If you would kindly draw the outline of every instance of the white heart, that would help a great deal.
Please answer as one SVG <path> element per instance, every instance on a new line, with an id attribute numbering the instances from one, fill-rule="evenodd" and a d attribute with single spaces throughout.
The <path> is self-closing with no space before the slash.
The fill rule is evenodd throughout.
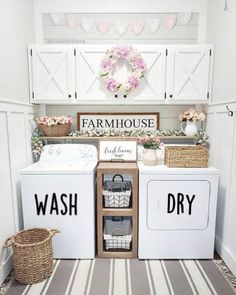
<path id="1" fill-rule="evenodd" d="M 99 33 L 104 34 L 105 34 L 109 31 L 110 27 L 111 24 L 107 22 L 103 21 L 99 22 L 97 22 L 97 29 Z"/>
<path id="2" fill-rule="evenodd" d="M 82 18 L 80 24 L 82 29 L 83 29 L 85 33 L 89 33 L 92 29 L 94 22 L 94 20 L 85 18 Z"/>
<path id="3" fill-rule="evenodd" d="M 65 19 L 65 17 L 63 13 L 50 13 L 50 18 L 53 23 L 54 24 L 56 25 L 64 21 Z"/>
<path id="4" fill-rule="evenodd" d="M 190 12 L 187 12 L 183 13 L 179 13 L 178 16 L 179 21 L 181 25 L 187 25 L 190 21 L 192 17 L 192 13 Z"/>
<path id="5" fill-rule="evenodd" d="M 160 20 L 158 18 L 154 18 L 152 19 L 148 19 L 146 22 L 147 27 L 151 33 L 155 33 L 158 29 L 160 25 Z"/>
<path id="6" fill-rule="evenodd" d="M 134 21 L 130 24 L 132 32 L 137 35 L 138 35 L 143 31 L 144 25 L 143 21 Z"/>
<path id="7" fill-rule="evenodd" d="M 69 28 L 74 29 L 77 27 L 78 27 L 79 23 L 79 19 L 76 17 L 67 17 L 67 26 L 68 24 Z"/>
<path id="8" fill-rule="evenodd" d="M 169 30 L 173 29 L 174 25 L 175 27 L 176 21 L 176 16 L 174 15 L 170 15 L 166 17 L 164 21 L 164 26 Z"/>
<path id="9" fill-rule="evenodd" d="M 113 24 L 116 32 L 121 36 L 125 34 L 127 31 L 128 27 L 128 23 L 123 21 L 118 21 Z"/>

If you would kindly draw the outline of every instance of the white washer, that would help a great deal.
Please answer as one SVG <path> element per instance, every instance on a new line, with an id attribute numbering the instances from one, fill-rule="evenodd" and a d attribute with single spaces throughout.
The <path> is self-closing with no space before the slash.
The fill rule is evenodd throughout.
<path id="1" fill-rule="evenodd" d="M 214 168 L 169 168 L 165 166 L 146 166 L 142 162 L 138 163 L 139 171 L 139 238 L 138 257 L 141 259 L 209 259 L 213 258 L 214 248 L 215 226 L 216 209 L 218 185 L 218 170 Z"/>
<path id="2" fill-rule="evenodd" d="M 54 258 L 95 258 L 95 175 L 97 163 L 97 151 L 96 147 L 92 145 L 72 144 L 55 144 L 44 146 L 39 162 L 31 165 L 21 171 L 21 181 L 24 228 L 41 227 L 50 229 L 56 228 L 62 232 L 53 238 Z"/>

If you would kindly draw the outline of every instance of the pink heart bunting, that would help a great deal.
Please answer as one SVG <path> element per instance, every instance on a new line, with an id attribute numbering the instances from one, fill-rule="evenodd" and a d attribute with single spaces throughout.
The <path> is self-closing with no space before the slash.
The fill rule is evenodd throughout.
<path id="1" fill-rule="evenodd" d="M 97 22 L 97 28 L 98 32 L 102 34 L 106 34 L 109 30 L 110 28 L 110 23 L 104 22 Z"/>
<path id="2" fill-rule="evenodd" d="M 164 26 L 169 30 L 173 29 L 174 25 L 175 27 L 176 21 L 176 16 L 174 15 L 171 15 L 167 16 L 164 20 Z"/>
<path id="3" fill-rule="evenodd" d="M 139 35 L 143 30 L 144 26 L 144 22 L 142 21 L 133 21 L 130 25 L 132 31 L 135 35 Z"/>
<path id="4" fill-rule="evenodd" d="M 67 24 L 69 28 L 74 29 L 79 26 L 79 19 L 76 17 L 67 17 Z"/>

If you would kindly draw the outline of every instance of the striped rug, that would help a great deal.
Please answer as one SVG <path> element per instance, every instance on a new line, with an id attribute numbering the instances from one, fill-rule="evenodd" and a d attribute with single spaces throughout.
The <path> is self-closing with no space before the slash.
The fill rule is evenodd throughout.
<path id="1" fill-rule="evenodd" d="M 220 270 L 212 260 L 148 260 L 148 261 L 133 259 L 97 259 L 93 260 L 56 260 L 52 276 L 48 279 L 40 283 L 32 285 L 22 285 L 13 280 L 6 294 L 9 295 L 160 295 L 174 294 L 177 295 L 217 295 L 231 295 L 235 294 Z"/>

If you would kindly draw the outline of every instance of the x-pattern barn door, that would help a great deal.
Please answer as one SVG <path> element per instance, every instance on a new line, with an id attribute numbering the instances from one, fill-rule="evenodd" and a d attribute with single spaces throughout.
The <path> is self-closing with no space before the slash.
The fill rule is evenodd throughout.
<path id="1" fill-rule="evenodd" d="M 32 94 L 33 98 L 40 100 L 69 100 L 73 98 L 75 94 L 74 75 L 74 51 L 72 48 L 68 48 L 61 46 L 53 47 L 47 46 L 37 46 L 37 48 L 32 48 L 30 52 L 31 57 L 32 69 Z"/>
<path id="2" fill-rule="evenodd" d="M 167 87 L 167 94 L 170 100 L 189 100 L 187 101 L 196 100 L 207 100 L 210 86 L 209 84 L 209 80 L 211 61 L 211 51 L 208 47 L 204 47 L 196 46 L 192 48 L 172 48 L 168 50 L 168 64 Z"/>
<path id="3" fill-rule="evenodd" d="M 80 99 L 87 101 L 99 101 L 114 100 L 114 96 L 110 92 L 105 89 L 104 82 L 100 80 L 99 76 L 100 64 L 109 46 L 102 45 L 94 47 L 89 45 L 82 47 L 77 58 L 77 78 L 77 90 L 80 96 Z M 140 82 L 140 87 L 128 96 L 125 100 L 127 101 L 134 102 L 140 100 L 153 101 L 164 100 L 165 92 L 165 76 L 166 64 L 165 47 L 157 46 L 146 46 L 136 45 L 135 47 L 142 56 L 146 63 L 147 67 L 147 72 L 144 79 Z M 117 98 L 124 101 L 122 97 Z"/>

